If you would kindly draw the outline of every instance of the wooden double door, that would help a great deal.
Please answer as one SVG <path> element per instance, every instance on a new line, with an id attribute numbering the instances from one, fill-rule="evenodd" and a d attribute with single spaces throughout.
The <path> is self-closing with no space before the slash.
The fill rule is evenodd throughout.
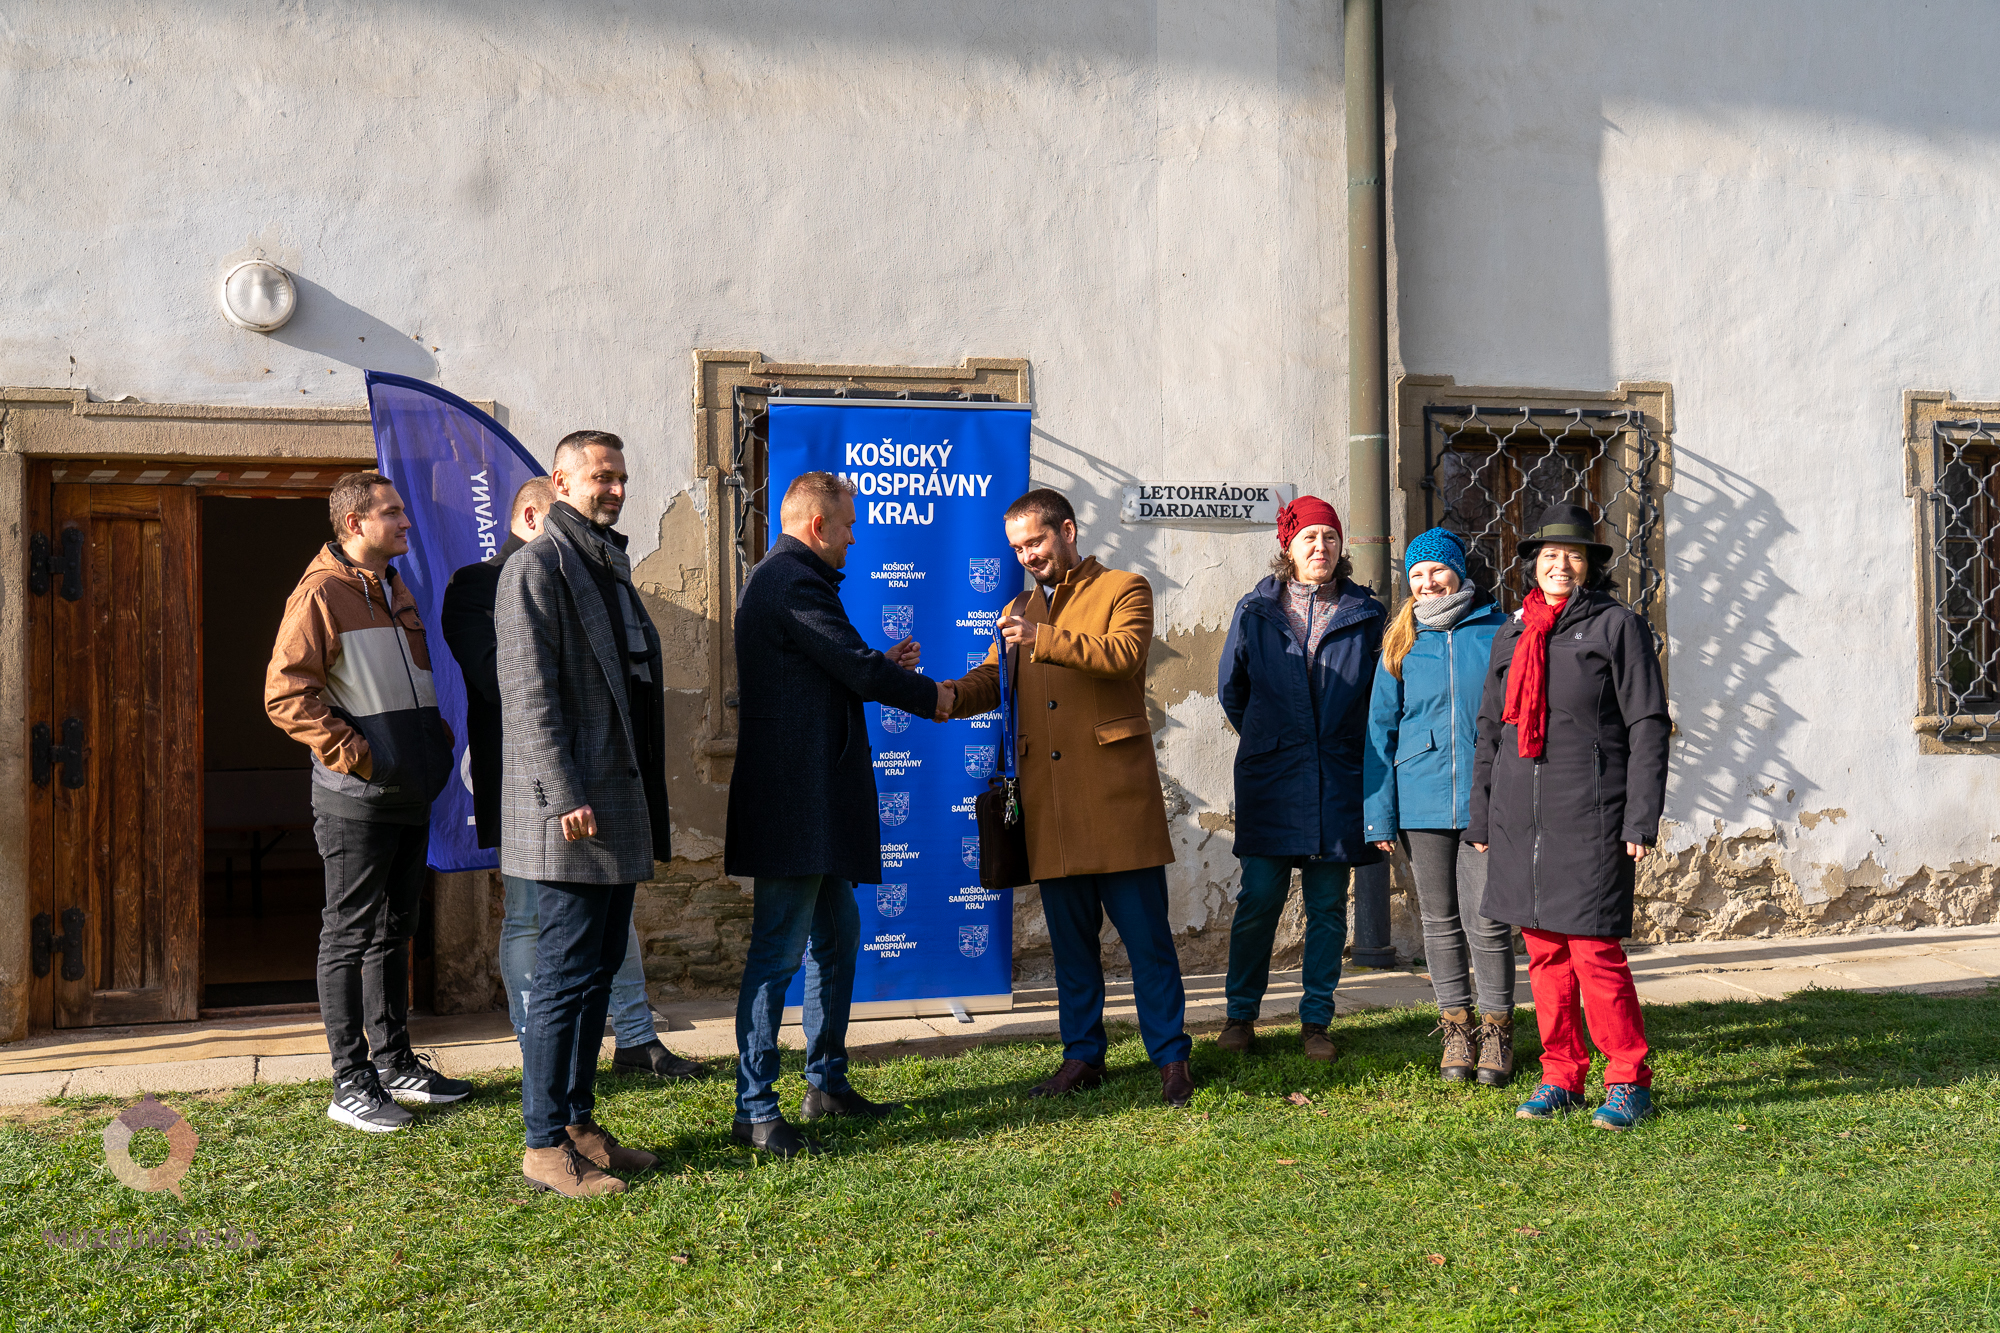
<path id="1" fill-rule="evenodd" d="M 201 896 L 204 866 L 199 490 L 187 485 L 61 484 L 41 469 L 30 486 L 29 694 L 31 946 L 35 1027 L 71 1027 L 194 1019 L 201 996 Z"/>

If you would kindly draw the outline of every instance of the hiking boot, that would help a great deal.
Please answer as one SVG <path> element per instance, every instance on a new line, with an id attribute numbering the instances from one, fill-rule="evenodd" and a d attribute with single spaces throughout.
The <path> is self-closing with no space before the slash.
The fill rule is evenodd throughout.
<path id="1" fill-rule="evenodd" d="M 704 1077 L 707 1071 L 701 1063 L 672 1052 L 657 1038 L 639 1047 L 626 1048 L 622 1047 L 614 1049 L 614 1073 L 643 1073 L 671 1081 L 690 1081 Z"/>
<path id="2" fill-rule="evenodd" d="M 406 1052 L 391 1065 L 374 1067 L 382 1085 L 391 1097 L 401 1103 L 436 1104 L 455 1102 L 469 1095 L 473 1088 L 471 1082 L 449 1078 L 436 1069 L 427 1059 L 412 1052 Z"/>
<path id="3" fill-rule="evenodd" d="M 1222 1050 L 1239 1055 L 1251 1051 L 1255 1038 L 1254 1022 L 1250 1020 L 1227 1019 L 1217 1039 L 1217 1045 Z"/>
<path id="4" fill-rule="evenodd" d="M 564 1143 L 549 1147 L 525 1149 L 521 1175 L 526 1183 L 536 1189 L 555 1193 L 571 1199 L 596 1197 L 624 1192 L 626 1187 L 623 1182 L 607 1174 L 577 1152 L 572 1144 Z"/>
<path id="5" fill-rule="evenodd" d="M 1160 1068 L 1163 1099 L 1168 1106 L 1178 1108 L 1187 1106 L 1192 1097 L 1194 1089 L 1187 1060 L 1181 1060 L 1170 1063 Z"/>
<path id="6" fill-rule="evenodd" d="M 1550 1120 L 1584 1108 L 1587 1103 L 1582 1095 L 1557 1086 L 1544 1083 L 1539 1085 L 1532 1096 L 1517 1109 L 1516 1118 L 1532 1120 Z"/>
<path id="7" fill-rule="evenodd" d="M 1301 1023 L 1301 1042 L 1303 1052 L 1307 1058 L 1320 1062 L 1330 1062 L 1336 1059 L 1339 1053 L 1337 1047 L 1331 1038 L 1326 1024 Z"/>
<path id="8" fill-rule="evenodd" d="M 365 1132 L 382 1133 L 401 1130 L 413 1122 L 414 1116 L 396 1103 L 382 1087 L 373 1067 L 364 1067 L 358 1074 L 336 1080 L 333 1099 L 327 1111 L 328 1119 Z"/>
<path id="9" fill-rule="evenodd" d="M 1657 1114 L 1649 1089 L 1633 1083 L 1622 1083 L 1608 1085 L 1606 1100 L 1592 1115 L 1592 1124 L 1597 1128 L 1618 1131 L 1627 1130 Z"/>
<path id="10" fill-rule="evenodd" d="M 1503 1086 L 1511 1081 L 1514 1072 L 1513 1027 L 1512 1014 L 1485 1013 L 1477 1035 L 1479 1055 L 1477 1081 L 1484 1086 Z"/>
<path id="11" fill-rule="evenodd" d="M 631 1173 L 643 1172 L 658 1167 L 660 1159 L 652 1153 L 622 1146 L 611 1133 L 591 1119 L 566 1127 L 570 1139 L 578 1154 L 601 1170 Z"/>
<path id="12" fill-rule="evenodd" d="M 1439 1077 L 1448 1082 L 1472 1081 L 1479 1061 L 1478 1036 L 1467 1009 L 1441 1010 L 1438 1030 L 1442 1035 L 1442 1056 Z"/>
<path id="13" fill-rule="evenodd" d="M 902 1103 L 875 1103 L 851 1088 L 843 1093 L 832 1093 L 809 1084 L 800 1108 L 801 1122 L 810 1122 L 832 1116 L 874 1119 L 884 1118 L 902 1109 Z"/>
<path id="14" fill-rule="evenodd" d="M 1078 1060 L 1065 1059 L 1054 1075 L 1031 1088 L 1026 1095 L 1031 1098 L 1044 1098 L 1066 1096 L 1080 1090 L 1094 1089 L 1103 1083 L 1105 1069 L 1103 1065 L 1094 1065 Z"/>
<path id="15" fill-rule="evenodd" d="M 779 1116 L 771 1120 L 752 1123 L 732 1122 L 731 1136 L 733 1141 L 756 1150 L 769 1152 L 783 1160 L 803 1155 L 817 1155 L 820 1150 L 819 1142 L 802 1137 L 794 1127 Z"/>

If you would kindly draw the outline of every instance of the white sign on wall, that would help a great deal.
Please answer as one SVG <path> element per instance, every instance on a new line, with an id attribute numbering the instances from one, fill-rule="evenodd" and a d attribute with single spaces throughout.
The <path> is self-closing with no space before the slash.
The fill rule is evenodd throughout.
<path id="1" fill-rule="evenodd" d="M 1194 522 L 1227 523 L 1249 526 L 1277 524 L 1279 508 L 1296 497 L 1295 484 L 1240 482 L 1142 482 L 1124 486 L 1120 517 L 1125 523 Z"/>

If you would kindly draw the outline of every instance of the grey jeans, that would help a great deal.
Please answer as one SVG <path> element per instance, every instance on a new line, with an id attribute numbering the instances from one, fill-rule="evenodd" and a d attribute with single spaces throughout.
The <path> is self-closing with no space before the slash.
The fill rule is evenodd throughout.
<path id="1" fill-rule="evenodd" d="M 1479 915 L 1487 876 L 1487 855 L 1459 841 L 1459 830 L 1404 829 L 1399 835 L 1415 878 L 1428 966 L 1440 1010 L 1465 1009 L 1471 1004 L 1476 986 L 1480 1013 L 1510 1014 L 1513 1008 L 1516 970 L 1510 927 Z"/>

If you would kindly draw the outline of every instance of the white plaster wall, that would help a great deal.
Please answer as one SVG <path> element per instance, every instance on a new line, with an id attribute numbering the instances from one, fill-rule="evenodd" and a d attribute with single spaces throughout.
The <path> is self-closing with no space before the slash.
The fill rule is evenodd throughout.
<path id="1" fill-rule="evenodd" d="M 586 3 L 154 4 L 0 7 L 0 384 L 86 386 L 97 396 L 185 402 L 358 403 L 364 366 L 427 376 L 466 396 L 497 399 L 514 431 L 543 458 L 569 429 L 607 427 L 626 436 L 637 484 L 623 523 L 643 558 L 668 504 L 691 485 L 691 349 L 755 348 L 774 360 L 952 365 L 968 354 L 1029 357 L 1038 401 L 1033 472 L 1077 500 L 1089 548 L 1154 580 L 1165 630 L 1220 625 L 1263 568 L 1271 534 L 1120 527 L 1117 489 L 1128 479 L 1255 474 L 1344 500 L 1344 194 L 1338 0 L 1164 0 L 1071 4 L 716 1 Z M 1167 768 L 1196 812 L 1228 809 L 1233 742 L 1211 697 L 1177 704 L 1162 739 Z M 302 313 L 269 338 L 225 325 L 213 292 L 224 262 L 260 246 L 303 279 Z M 1229 841 L 1188 825 L 1213 868 L 1176 874 L 1176 913 L 1197 925 L 1219 904 Z"/>
<path id="2" fill-rule="evenodd" d="M 0 382 L 189 402 L 357 403 L 364 365 L 426 375 L 467 396 L 496 398 L 531 449 L 587 424 L 626 435 L 638 478 L 626 525 L 643 557 L 668 504 L 691 484 L 690 349 L 745 347 L 785 360 L 949 364 L 968 354 L 1029 357 L 1036 387 L 1035 476 L 1074 495 L 1097 553 L 1154 579 L 1164 632 L 1218 627 L 1263 568 L 1269 535 L 1119 526 L 1116 489 L 1127 479 L 1255 472 L 1345 501 L 1345 271 L 1338 0 L 1128 0 L 1124 3 L 404 3 L 297 6 L 107 3 L 0 9 Z M 1678 483 L 1668 505 L 1673 688 L 1680 721 L 1667 846 L 1767 826 L 1801 883 L 1828 866 L 1887 874 L 1991 857 L 1995 780 L 1989 759 L 1917 755 L 1911 508 L 1900 483 L 1899 398 L 1910 387 L 2000 397 L 1992 227 L 2000 185 L 2000 103 L 1980 92 L 2000 28 L 1984 0 L 1892 8 L 1868 3 L 1396 0 L 1386 7 L 1393 138 L 1393 350 L 1402 368 L 1468 382 L 1607 389 L 1620 379 L 1666 379 L 1676 391 Z M 1164 771 L 1186 799 L 1174 911 L 1190 927 L 1213 919 L 1234 861 L 1198 816 L 1227 810 L 1232 742 L 1212 697 L 1197 692 L 1167 709 Z M 213 298 L 223 261 L 260 244 L 305 280 L 303 313 L 273 338 L 227 327 Z"/>
<path id="3" fill-rule="evenodd" d="M 1664 846 L 1674 851 L 1715 835 L 1767 830 L 1783 867 L 1811 894 L 1829 868 L 1877 880 L 1993 859 L 2000 769 L 1991 757 L 1920 756 L 1914 735 L 1919 619 L 1913 600 L 1913 503 L 1903 492 L 1901 393 L 1945 388 L 1963 398 L 2000 397 L 2000 292 L 1991 248 L 2000 178 L 2000 104 L 1962 75 L 2000 57 L 2000 10 L 1975 0 L 1907 7 L 1792 0 L 1749 6 L 1719 0 L 1495 5 L 1479 0 L 1417 0 L 1391 6 L 1388 61 L 1394 85 L 1397 298 L 1403 368 L 1476 384 L 1608 389 L 1621 379 L 1670 381 L 1675 391 L 1677 482 L 1667 507 L 1672 690 L 1679 724 Z"/>

